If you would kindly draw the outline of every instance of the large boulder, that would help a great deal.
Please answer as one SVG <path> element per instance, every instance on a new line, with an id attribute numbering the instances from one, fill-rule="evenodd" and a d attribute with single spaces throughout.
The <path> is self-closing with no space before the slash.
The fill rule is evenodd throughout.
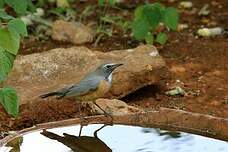
<path id="1" fill-rule="evenodd" d="M 22 56 L 18 56 L 15 62 L 14 67 L 8 78 L 6 84 L 16 88 L 20 97 L 21 104 L 24 104 L 28 102 L 33 102 L 38 99 L 41 94 L 56 90 L 63 87 L 76 83 L 89 72 L 93 70 L 102 63 L 109 62 L 116 62 L 125 64 L 116 70 L 113 75 L 113 85 L 106 97 L 111 98 L 120 98 L 140 88 L 154 83 L 159 80 L 159 72 L 165 65 L 163 58 L 159 54 L 155 47 L 151 46 L 143 45 L 134 49 L 120 50 L 105 53 L 91 50 L 85 47 L 58 48 L 49 51 Z"/>

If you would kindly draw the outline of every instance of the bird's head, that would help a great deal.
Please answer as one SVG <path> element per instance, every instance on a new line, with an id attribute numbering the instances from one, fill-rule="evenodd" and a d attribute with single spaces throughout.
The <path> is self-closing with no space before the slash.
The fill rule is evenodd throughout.
<path id="1" fill-rule="evenodd" d="M 100 65 L 96 70 L 96 72 L 103 75 L 107 78 L 109 77 L 116 68 L 124 64 L 118 63 L 107 63 Z"/>

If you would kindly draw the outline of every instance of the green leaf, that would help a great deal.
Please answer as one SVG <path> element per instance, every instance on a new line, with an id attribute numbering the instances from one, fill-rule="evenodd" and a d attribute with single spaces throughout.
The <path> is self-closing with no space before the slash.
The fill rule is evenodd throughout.
<path id="1" fill-rule="evenodd" d="M 154 37 L 153 36 L 149 31 L 145 37 L 145 40 L 147 44 L 153 44 L 153 41 Z"/>
<path id="2" fill-rule="evenodd" d="M 139 19 L 134 21 L 133 21 L 132 25 L 132 29 L 133 35 L 137 40 L 143 40 L 149 31 L 149 27 L 148 22 L 145 22 L 147 21 L 143 19 Z"/>
<path id="3" fill-rule="evenodd" d="M 174 8 L 170 7 L 168 8 L 167 8 L 164 10 L 163 19 L 164 24 L 170 28 L 170 29 L 175 30 L 177 29 L 178 22 L 179 18 L 177 10 Z"/>
<path id="4" fill-rule="evenodd" d="M 0 43 L 0 47 L 1 47 L 5 50 L 13 54 L 14 55 L 16 55 L 18 51 L 19 48 L 20 38 L 15 32 L 13 33 L 8 30 L 4 28 L 0 28 L 0 37 L 1 39 Z"/>
<path id="5" fill-rule="evenodd" d="M 154 30 L 158 25 L 161 21 L 162 18 L 160 5 L 146 5 L 143 11 L 144 16 L 145 14 L 146 19 L 149 23 L 152 29 Z"/>
<path id="6" fill-rule="evenodd" d="M 0 8 L 3 8 L 4 6 L 4 0 L 0 0 Z"/>
<path id="7" fill-rule="evenodd" d="M 7 20 L 13 19 L 15 18 L 9 15 L 2 9 L 0 9 L 0 18 Z"/>
<path id="8" fill-rule="evenodd" d="M 6 77 L 5 76 L 9 73 L 13 66 L 14 60 L 14 56 L 11 54 L 7 52 L 0 48 L 0 75 L 2 79 Z"/>
<path id="9" fill-rule="evenodd" d="M 110 0 L 108 1 L 110 6 L 113 7 L 115 6 L 116 2 L 116 0 Z"/>
<path id="10" fill-rule="evenodd" d="M 98 0 L 98 6 L 103 7 L 105 4 L 105 0 Z"/>
<path id="11" fill-rule="evenodd" d="M 165 44 L 168 38 L 166 34 L 161 32 L 157 35 L 157 36 L 155 41 L 163 45 L 164 44 Z"/>
<path id="12" fill-rule="evenodd" d="M 37 12 L 36 11 L 36 8 L 34 4 L 33 5 L 32 0 L 27 0 L 28 10 L 33 13 Z"/>
<path id="13" fill-rule="evenodd" d="M 61 14 L 64 14 L 66 12 L 66 8 L 60 7 L 56 7 L 58 8 L 53 8 L 49 10 L 48 9 L 48 13 L 49 13 L 59 16 L 60 17 L 64 16 Z"/>
<path id="14" fill-rule="evenodd" d="M 15 32 L 22 36 L 26 36 L 28 35 L 25 23 L 20 19 L 13 19 L 15 20 L 11 20 L 8 24 L 8 28 L 11 33 L 14 33 Z"/>
<path id="15" fill-rule="evenodd" d="M 145 6 L 139 6 L 139 8 L 138 6 L 134 12 L 134 16 L 135 20 L 142 19 L 144 15 L 143 16 L 144 11 L 143 13 L 144 7 Z"/>
<path id="16" fill-rule="evenodd" d="M 17 93 L 15 89 L 10 87 L 6 87 L 1 90 L 0 91 L 0 102 L 3 106 L 7 112 L 9 114 L 13 116 L 14 117 L 18 116 L 19 110 L 19 99 L 17 95 Z"/>
<path id="17" fill-rule="evenodd" d="M 37 0 L 36 5 L 36 7 L 44 7 L 45 5 L 46 0 Z M 48 3 L 54 3 L 52 2 L 48 1 L 50 2 Z M 55 3 L 55 0 L 54 1 Z"/>
<path id="18" fill-rule="evenodd" d="M 28 4 L 27 0 L 5 0 L 6 3 L 15 10 L 16 13 L 21 15 L 25 14 L 28 6 Z"/>

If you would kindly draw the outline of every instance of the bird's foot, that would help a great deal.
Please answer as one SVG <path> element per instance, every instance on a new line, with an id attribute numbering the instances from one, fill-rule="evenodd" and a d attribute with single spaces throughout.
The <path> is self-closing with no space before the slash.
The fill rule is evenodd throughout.
<path id="1" fill-rule="evenodd" d="M 105 116 L 110 118 L 110 122 L 109 122 L 106 124 L 113 125 L 113 116 L 112 115 L 108 113 L 103 109 L 95 102 L 93 102 L 104 114 Z"/>

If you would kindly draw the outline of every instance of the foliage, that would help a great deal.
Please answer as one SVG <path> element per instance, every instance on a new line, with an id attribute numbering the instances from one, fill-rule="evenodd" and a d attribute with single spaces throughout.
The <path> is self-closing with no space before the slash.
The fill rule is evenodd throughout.
<path id="1" fill-rule="evenodd" d="M 124 29 L 124 32 L 130 28 L 130 22 L 125 20 L 122 16 L 113 16 L 106 14 L 107 15 L 103 16 L 100 18 L 103 22 L 111 24 L 121 28 L 123 31 Z"/>
<path id="2" fill-rule="evenodd" d="M 20 42 L 20 38 L 24 36 L 27 36 L 27 31 L 26 26 L 23 21 L 10 15 L 5 12 L 4 6 L 6 5 L 12 7 L 14 10 L 18 15 L 25 14 L 28 9 L 33 7 L 32 2 L 29 0 L 0 0 L 0 40 L 1 38 L 0 45 L 0 83 L 3 83 L 11 69 L 12 69 L 15 57 L 17 55 L 19 48 Z M 13 116 L 15 117 L 18 115 L 19 107 L 19 103 L 17 94 L 15 89 L 14 89 L 10 87 L 5 87 L 1 89 L 0 90 L 0 102 L 8 113 Z"/>
<path id="3" fill-rule="evenodd" d="M 75 20 L 75 16 L 76 12 L 75 10 L 69 7 L 55 7 L 57 8 L 53 8 L 48 11 L 48 13 L 53 14 L 57 16 L 59 16 L 57 17 L 63 20 L 69 21 L 70 20 Z"/>
<path id="4" fill-rule="evenodd" d="M 13 8 L 15 12 L 19 15 L 23 15 L 26 14 L 27 10 L 29 10 L 33 12 L 35 11 L 35 8 L 31 0 L 4 0 L 0 0 L 1 1 L 0 4 L 3 3 L 2 4 L 2 8 L 1 5 L 0 6 L 2 9 L 5 4 Z"/>
<path id="5" fill-rule="evenodd" d="M 98 6 L 102 7 L 107 6 L 109 6 L 114 7 L 116 3 L 116 0 L 98 0 Z"/>
<path id="6" fill-rule="evenodd" d="M 177 29 L 178 19 L 179 19 L 177 10 L 175 8 L 169 7 L 166 8 L 159 3 L 155 3 L 153 4 L 146 4 L 142 6 L 137 7 L 134 14 L 134 19 L 131 26 L 132 31 L 133 35 L 136 39 L 141 41 L 144 40 L 148 43 L 151 44 L 153 43 L 156 30 L 162 22 L 168 29 L 175 30 Z M 164 45 L 167 40 L 167 35 L 164 33 L 159 33 L 157 34 L 156 35 L 155 42 L 157 42 Z"/>
<path id="7" fill-rule="evenodd" d="M 0 102 L 4 107 L 8 113 L 15 117 L 18 115 L 19 107 L 18 97 L 15 89 L 14 89 L 10 87 L 6 87 L 0 90 Z"/>
<path id="8" fill-rule="evenodd" d="M 79 17 L 79 21 L 82 22 L 83 21 L 89 16 L 93 13 L 94 13 L 95 9 L 95 6 L 91 5 L 86 6 L 85 8 L 81 13 Z"/>
<path id="9" fill-rule="evenodd" d="M 113 25 L 121 27 L 121 29 L 126 29 L 128 24 L 127 23 L 127 22 L 125 23 L 122 17 L 118 17 L 109 15 L 108 16 L 110 8 L 114 8 L 119 9 L 116 5 L 117 1 L 115 0 L 98 0 L 99 12 L 98 10 L 99 21 L 99 25 L 96 31 L 96 33 L 97 37 L 95 41 L 94 46 L 97 46 L 98 42 L 100 41 L 102 37 L 106 36 L 111 37 L 113 32 Z"/>
<path id="10" fill-rule="evenodd" d="M 117 27 L 125 33 L 127 30 L 131 29 L 133 35 L 137 40 L 142 41 L 146 41 L 146 43 L 151 44 L 155 42 L 162 44 L 165 44 L 167 40 L 167 35 L 163 32 L 157 32 L 158 27 L 161 26 L 161 23 L 166 27 L 171 30 L 176 30 L 178 21 L 178 14 L 176 9 L 171 7 L 166 8 L 159 3 L 150 4 L 146 4 L 142 6 L 137 7 L 134 14 L 134 20 L 131 22 L 125 20 L 124 17 L 111 15 L 110 9 L 117 9 L 121 10 L 117 4 L 117 0 L 98 0 L 96 6 L 88 5 L 82 12 L 78 17 L 79 21 L 83 21 L 89 16 L 93 13 L 97 13 L 99 17 L 98 22 L 96 33 L 97 37 L 95 42 L 95 46 L 105 36 L 111 37 L 113 33 L 113 29 Z M 31 0 L 0 0 L 0 81 L 1 87 L 6 79 L 8 74 L 11 70 L 13 66 L 14 60 L 17 54 L 19 49 L 20 41 L 21 37 L 27 36 L 27 32 L 26 25 L 18 17 L 22 15 L 25 16 L 28 11 L 35 12 L 36 9 Z M 70 8 L 70 3 L 76 0 L 37 0 L 35 4 L 42 7 L 49 6 L 53 6 L 53 2 L 57 8 L 50 9 L 46 12 L 54 14 L 61 18 L 65 20 L 75 20 L 76 12 L 74 9 Z M 18 99 L 16 91 L 12 88 L 8 87 L 4 87 L 4 88 L 0 88 L 0 102 L 9 114 L 15 117 L 18 115 Z M 11 14 L 15 14 L 15 16 L 10 15 L 5 10 L 5 8 L 10 11 Z M 8 9 L 9 7 L 13 9 Z"/>

